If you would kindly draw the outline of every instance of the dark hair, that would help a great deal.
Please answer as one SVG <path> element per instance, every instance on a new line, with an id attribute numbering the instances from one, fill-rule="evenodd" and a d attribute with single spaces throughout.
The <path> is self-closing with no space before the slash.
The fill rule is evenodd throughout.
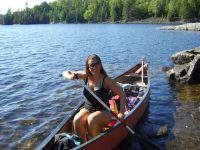
<path id="1" fill-rule="evenodd" d="M 107 76 L 107 74 L 103 67 L 102 62 L 101 64 L 101 60 L 99 56 L 95 54 L 91 54 L 93 55 L 90 55 L 87 57 L 85 67 L 87 68 L 85 68 L 87 76 L 92 76 L 91 71 L 90 73 L 89 68 L 88 61 L 93 59 L 97 59 L 99 62 L 101 66 L 100 74 L 101 72 L 102 74 Z"/>

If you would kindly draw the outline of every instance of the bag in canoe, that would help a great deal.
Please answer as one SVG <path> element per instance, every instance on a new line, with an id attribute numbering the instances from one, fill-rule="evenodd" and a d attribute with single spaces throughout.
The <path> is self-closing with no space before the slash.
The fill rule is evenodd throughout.
<path id="1" fill-rule="evenodd" d="M 81 137 L 78 136 L 78 135 L 70 133 L 59 133 L 61 134 L 57 134 L 55 135 L 54 146 L 54 150 L 68 150 L 73 148 L 82 144 L 82 140 Z"/>

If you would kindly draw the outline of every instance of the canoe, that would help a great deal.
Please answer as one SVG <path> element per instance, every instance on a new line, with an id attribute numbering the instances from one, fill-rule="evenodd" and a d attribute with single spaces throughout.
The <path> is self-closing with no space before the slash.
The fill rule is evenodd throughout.
<path id="1" fill-rule="evenodd" d="M 132 128 L 137 124 L 139 120 L 142 116 L 146 109 L 148 105 L 150 93 L 150 82 L 148 74 L 148 70 L 144 71 L 144 73 L 138 74 L 136 74 L 140 68 L 141 70 L 142 63 L 139 63 L 124 73 L 119 76 L 115 78 L 115 81 L 121 84 L 128 84 L 140 86 L 140 89 L 142 89 L 142 91 L 137 98 L 139 99 L 137 103 L 128 113 L 124 118 L 123 121 L 127 125 Z M 106 131 L 101 133 L 97 136 L 91 139 L 85 143 L 75 148 L 75 149 L 94 150 L 112 150 L 116 148 L 123 140 L 127 135 L 128 135 L 129 131 L 123 124 L 118 121 L 116 124 L 111 127 Z M 71 133 L 72 131 L 72 121 L 74 117 L 75 114 L 77 113 L 84 103 L 85 102 L 82 102 L 76 106 L 70 113 L 44 141 L 35 149 L 40 150 L 42 149 L 51 150 L 53 146 L 54 140 L 54 136 L 59 133 L 64 133 L 62 132 Z"/>

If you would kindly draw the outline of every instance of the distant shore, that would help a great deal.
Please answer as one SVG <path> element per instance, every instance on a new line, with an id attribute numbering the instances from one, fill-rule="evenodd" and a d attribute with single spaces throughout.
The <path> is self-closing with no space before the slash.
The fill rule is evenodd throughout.
<path id="1" fill-rule="evenodd" d="M 67 23 L 63 22 L 53 23 L 55 22 L 45 23 L 48 24 L 172 24 L 179 25 L 188 23 L 187 21 L 177 20 L 179 19 L 172 21 L 171 21 L 166 18 L 158 17 L 149 17 L 149 18 L 137 20 L 130 21 L 126 22 L 123 20 L 121 20 L 113 22 L 109 20 L 102 22 L 92 22 L 76 23 Z M 0 20 L 0 24 L 3 24 L 2 15 L 0 18 L 1 18 Z M 22 24 L 25 25 L 29 25 L 27 24 Z M 171 29 L 173 28 L 169 28 L 167 29 Z M 34 22 L 33 24 L 35 24 Z"/>
<path id="2" fill-rule="evenodd" d="M 103 22 L 101 23 L 106 24 L 110 24 L 108 23 L 115 24 L 184 24 L 188 22 L 179 20 L 171 21 L 166 18 L 152 17 L 151 17 L 144 19 L 136 20 L 125 22 L 122 20 L 114 22 L 109 21 Z M 91 23 L 96 23 L 94 22 L 88 22 Z M 95 22 L 98 23 L 100 22 Z"/>
<path id="3" fill-rule="evenodd" d="M 182 24 L 187 22 L 179 21 L 181 20 L 173 21 L 169 21 L 168 19 L 164 18 L 155 17 L 151 17 L 149 18 L 143 19 L 130 22 L 126 22 L 129 23 L 139 23 L 154 24 Z"/>

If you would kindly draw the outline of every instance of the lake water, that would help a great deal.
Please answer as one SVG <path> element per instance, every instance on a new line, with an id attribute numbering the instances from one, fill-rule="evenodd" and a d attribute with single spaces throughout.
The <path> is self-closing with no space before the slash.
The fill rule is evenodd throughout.
<path id="1" fill-rule="evenodd" d="M 179 51 L 200 46 L 200 32 L 176 31 L 159 30 L 158 28 L 164 25 L 138 24 L 76 24 L 64 25 L 60 24 L 58 25 L 26 25 L 0 26 L 0 131 L 0 149 L 33 149 L 38 146 L 40 142 L 48 136 L 51 132 L 62 120 L 82 99 L 81 91 L 82 87 L 75 82 L 65 80 L 59 75 L 65 70 L 80 70 L 84 69 L 85 60 L 88 55 L 94 53 L 98 54 L 102 59 L 105 69 L 111 77 L 115 77 L 135 64 L 145 56 L 149 62 L 150 66 L 151 83 L 151 96 L 147 116 L 138 130 L 161 149 L 173 150 L 192 149 L 200 149 L 200 93 L 200 85 L 188 85 L 170 84 L 162 69 L 164 66 L 172 66 L 171 55 Z M 164 125 L 167 124 L 168 130 L 168 135 L 161 137 L 153 137 L 149 135 L 153 128 Z M 126 149 L 133 149 L 134 145 L 134 139 L 131 135 L 121 145 Z"/>

